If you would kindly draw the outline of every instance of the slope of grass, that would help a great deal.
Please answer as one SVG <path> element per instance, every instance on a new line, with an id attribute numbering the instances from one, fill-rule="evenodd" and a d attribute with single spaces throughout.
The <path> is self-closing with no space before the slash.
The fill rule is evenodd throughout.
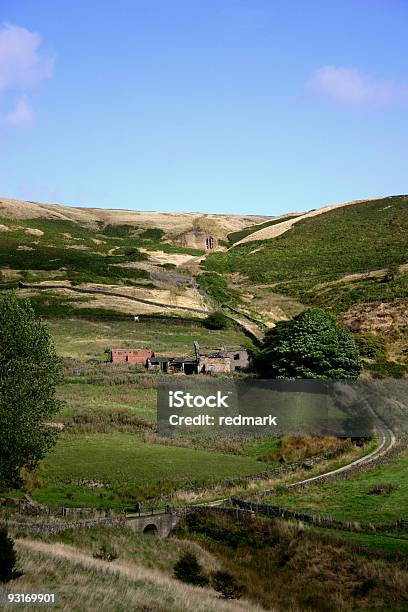
<path id="1" fill-rule="evenodd" d="M 97 559 L 78 549 L 64 544 L 25 539 L 17 541 L 19 564 L 23 572 L 23 576 L 5 585 L 0 586 L 0 596 L 4 609 L 17 609 L 26 611 L 35 609 L 44 610 L 51 608 L 75 612 L 90 612 L 96 609 L 102 612 L 126 612 L 130 610 L 137 612 L 188 612 L 193 609 L 199 612 L 246 610 L 255 612 L 260 609 L 246 601 L 232 603 L 220 601 L 214 591 L 208 588 L 193 587 L 178 581 L 169 573 L 121 558 L 112 563 Z M 7 604 L 7 593 L 55 593 L 55 603 L 44 605 L 30 603 L 24 604 Z M 152 539 L 145 536 L 152 548 L 159 548 L 160 543 L 155 544 Z M 175 552 L 186 547 L 173 544 Z M 103 540 L 102 532 L 97 538 Z"/>
<path id="2" fill-rule="evenodd" d="M 390 301 L 399 298 L 408 297 L 408 273 L 399 272 L 390 280 L 386 280 L 382 277 L 364 278 L 353 280 L 347 280 L 334 284 L 329 285 L 321 284 L 313 280 L 302 280 L 279 284 L 273 290 L 285 295 L 292 295 L 296 294 L 303 304 L 312 305 L 317 305 L 328 308 L 340 313 L 345 311 L 354 304 L 363 302 L 384 301 Z"/>
<path id="3" fill-rule="evenodd" d="M 406 263 L 408 258 L 408 197 L 397 196 L 335 209 L 321 215 L 300 221 L 284 234 L 271 240 L 241 245 L 223 253 L 215 253 L 208 256 L 203 264 L 206 270 L 222 273 L 240 272 L 254 283 L 276 283 L 273 290 L 302 299 L 305 289 L 310 292 L 309 302 L 313 302 L 314 286 L 324 281 L 335 279 L 346 274 L 386 268 L 394 264 Z M 351 299 L 375 299 L 380 291 L 374 291 L 374 295 L 364 286 L 359 294 Z M 406 292 L 405 280 L 397 281 L 390 293 L 395 297 Z"/>
<path id="4" fill-rule="evenodd" d="M 197 278 L 198 286 L 204 291 L 219 305 L 237 306 L 241 302 L 238 291 L 231 289 L 225 279 L 220 274 L 211 272 L 209 273 L 202 273 Z"/>
<path id="5" fill-rule="evenodd" d="M 336 541 L 354 544 L 365 548 L 369 551 L 371 549 L 382 552 L 386 558 L 392 559 L 396 557 L 404 556 L 408 558 L 408 533 L 373 533 L 346 531 L 324 528 L 314 527 L 308 527 L 310 531 L 318 533 L 324 537 L 328 536 L 336 539 Z"/>
<path id="6" fill-rule="evenodd" d="M 224 454 L 220 452 L 214 452 L 145 443 L 132 434 L 118 432 L 106 434 L 62 434 L 55 449 L 48 454 L 39 473 L 42 485 L 31 492 L 35 499 L 52 506 L 68 505 L 72 506 L 85 505 L 100 507 L 120 507 L 129 502 L 139 501 L 161 494 L 167 494 L 179 488 L 187 489 L 220 480 L 257 473 L 264 469 L 264 464 L 251 457 Z M 94 490 L 82 487 L 80 483 L 85 480 L 105 483 L 106 488 Z"/>
<path id="7" fill-rule="evenodd" d="M 71 382 L 59 386 L 58 396 L 64 403 L 64 408 L 58 416 L 58 420 L 65 422 L 91 422 L 96 412 L 109 413 L 113 420 L 115 414 L 119 420 L 121 415 L 124 419 L 133 415 L 148 423 L 154 423 L 156 419 L 156 388 L 135 388 L 134 384 L 111 385 L 104 383 L 99 384 Z"/>
<path id="8" fill-rule="evenodd" d="M 264 502 L 314 514 L 329 515 L 342 520 L 368 522 L 390 522 L 401 518 L 408 519 L 408 452 L 403 456 L 383 465 L 356 476 L 349 480 L 342 480 L 322 485 L 318 485 L 302 490 L 295 490 L 278 494 L 266 499 Z M 396 486 L 395 490 L 378 495 L 368 493 L 371 485 L 386 483 Z"/>
<path id="9" fill-rule="evenodd" d="M 404 611 L 408 602 L 407 559 L 387 561 L 381 552 L 368 551 L 350 543 L 291 524 L 242 516 L 238 522 L 234 516 L 220 516 L 208 511 L 199 515 L 187 515 L 178 526 L 177 535 L 193 539 L 210 551 L 235 578 L 246 587 L 247 597 L 267 609 L 288 610 L 301 610 L 305 612 L 329 612 L 333 610 L 344 612 L 353 610 Z"/>

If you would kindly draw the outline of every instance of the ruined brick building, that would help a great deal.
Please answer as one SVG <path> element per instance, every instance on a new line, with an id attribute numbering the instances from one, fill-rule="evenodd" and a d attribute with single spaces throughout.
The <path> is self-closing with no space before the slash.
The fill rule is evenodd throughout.
<path id="1" fill-rule="evenodd" d="M 135 363 L 145 365 L 147 360 L 155 356 L 154 352 L 149 349 L 142 348 L 140 349 L 111 349 L 110 356 L 110 361 L 114 363 L 126 363 L 124 362 Z"/>

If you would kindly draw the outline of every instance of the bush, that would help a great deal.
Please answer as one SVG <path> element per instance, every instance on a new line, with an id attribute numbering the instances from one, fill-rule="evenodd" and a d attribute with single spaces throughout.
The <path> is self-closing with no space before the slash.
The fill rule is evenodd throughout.
<path id="1" fill-rule="evenodd" d="M 157 228 L 149 228 L 141 233 L 139 237 L 140 238 L 145 240 L 160 241 L 164 235 L 164 230 Z"/>
<path id="2" fill-rule="evenodd" d="M 118 556 L 114 550 L 110 550 L 106 545 L 107 544 L 103 544 L 99 550 L 93 554 L 94 558 L 106 561 L 111 562 L 117 559 L 119 557 Z"/>
<path id="3" fill-rule="evenodd" d="M 238 599 L 242 597 L 244 591 L 244 587 L 238 584 L 235 579 L 233 575 L 228 572 L 222 571 L 218 571 L 211 574 L 211 583 L 214 589 L 221 594 L 224 599 Z"/>
<path id="4" fill-rule="evenodd" d="M 256 359 L 257 369 L 264 375 L 271 378 L 284 379 L 296 379 L 300 378 L 320 380 L 329 379 L 357 379 L 362 368 L 358 347 L 351 332 L 338 324 L 333 316 L 321 309 L 311 309 L 302 313 L 291 320 L 278 322 L 275 327 L 267 332 L 262 346 Z"/>
<path id="5" fill-rule="evenodd" d="M 379 483 L 371 486 L 368 490 L 368 494 L 373 495 L 378 495 L 387 494 L 392 492 L 398 489 L 398 486 L 395 485 L 391 483 Z"/>
<path id="6" fill-rule="evenodd" d="M 202 324 L 208 329 L 215 330 L 219 330 L 224 329 L 229 326 L 229 319 L 220 311 L 219 311 L 209 314 Z"/>
<path id="7" fill-rule="evenodd" d="M 198 562 L 195 554 L 187 552 L 181 556 L 174 566 L 174 576 L 179 580 L 191 584 L 199 586 L 206 586 L 209 582 L 208 577 L 204 574 L 201 566 Z"/>
<path id="8" fill-rule="evenodd" d="M 16 569 L 16 553 L 14 549 L 14 542 L 8 535 L 6 529 L 2 528 L 0 531 L 0 582 L 5 583 L 17 578 L 23 574 Z"/>

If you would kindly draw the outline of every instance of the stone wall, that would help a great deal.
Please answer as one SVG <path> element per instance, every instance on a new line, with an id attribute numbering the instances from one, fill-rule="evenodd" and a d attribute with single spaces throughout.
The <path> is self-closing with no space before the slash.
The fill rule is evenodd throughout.
<path id="1" fill-rule="evenodd" d="M 293 519 L 303 523 L 312 524 L 322 527 L 334 528 L 338 529 L 356 531 L 370 531 L 377 532 L 405 530 L 408 526 L 408 520 L 401 518 L 396 521 L 388 523 L 362 523 L 355 521 L 343 521 L 327 516 L 308 514 L 296 511 L 292 511 L 282 507 L 259 503 L 245 501 L 245 500 L 232 497 L 231 501 L 238 509 L 249 511 L 259 515 L 288 519 Z"/>
<path id="2" fill-rule="evenodd" d="M 122 527 L 126 526 L 125 518 L 119 517 L 115 518 L 90 519 L 83 521 L 61 522 L 51 522 L 47 523 L 35 522 L 27 522 L 0 519 L 0 526 L 26 533 L 48 535 L 56 534 L 69 529 L 88 528 L 104 526 L 107 527 Z"/>

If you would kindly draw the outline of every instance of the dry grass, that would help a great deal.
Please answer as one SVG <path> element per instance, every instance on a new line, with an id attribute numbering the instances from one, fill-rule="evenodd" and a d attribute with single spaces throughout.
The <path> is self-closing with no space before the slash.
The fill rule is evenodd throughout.
<path id="1" fill-rule="evenodd" d="M 175 235 L 192 229 L 194 221 L 203 218 L 203 213 L 175 213 L 117 210 L 85 208 L 80 208 L 50 204 L 43 204 L 11 199 L 2 197 L 0 201 L 0 216 L 15 219 L 31 219 L 38 218 L 71 221 L 90 226 L 95 226 L 97 221 L 108 224 L 127 224 L 145 228 L 159 228 L 170 234 Z M 233 215 L 204 215 L 215 223 L 221 234 L 226 236 L 228 233 L 242 229 L 248 225 L 267 221 L 273 217 L 268 216 Z"/>
<path id="2" fill-rule="evenodd" d="M 160 250 L 150 251 L 140 247 L 140 252 L 147 254 L 149 257 L 149 261 L 153 264 L 160 264 L 167 263 L 174 264 L 178 266 L 188 263 L 198 258 L 195 256 L 186 254 L 170 253 L 166 253 Z"/>
<path id="3" fill-rule="evenodd" d="M 338 204 L 331 204 L 315 210 L 306 213 L 288 220 L 262 229 L 247 236 L 233 245 L 235 246 L 249 242 L 261 240 L 268 240 L 276 237 L 291 229 L 294 224 L 298 222 L 330 211 L 336 208 L 342 207 L 359 203 L 360 202 L 366 202 L 371 200 L 356 200 Z"/>
<path id="4" fill-rule="evenodd" d="M 51 544 L 26 539 L 17 541 L 17 547 L 24 576 L 2 588 L 0 592 L 55 592 L 57 604 L 54 608 L 66 611 L 84 611 L 97 609 L 103 611 L 124 611 L 131 610 L 149 612 L 188 612 L 192 610 L 199 612 L 228 611 L 257 611 L 262 609 L 245 601 L 231 603 L 220 600 L 210 588 L 193 587 L 179 582 L 163 572 L 146 568 L 132 563 L 118 560 L 111 563 L 96 559 L 73 547 L 61 544 Z M 32 605 L 19 606 L 19 610 L 32 610 Z"/>
<path id="5" fill-rule="evenodd" d="M 280 461 L 288 464 L 329 450 L 337 447 L 339 443 L 338 439 L 334 437 L 321 437 L 299 436 L 292 435 L 294 436 L 286 436 L 282 438 L 280 447 L 269 457 L 265 457 L 264 460 L 276 461 Z"/>
<path id="6" fill-rule="evenodd" d="M 200 309 L 205 309 L 200 295 L 192 290 L 181 290 L 184 292 L 173 295 L 169 289 L 164 291 L 143 289 L 139 292 L 128 287 L 120 286 L 106 286 L 108 291 L 118 291 L 124 294 L 123 297 L 91 294 L 87 295 L 89 299 L 86 303 L 86 309 L 104 309 L 131 315 L 138 314 L 163 314 L 163 306 L 157 306 L 136 301 L 125 297 L 125 293 L 129 293 L 129 296 L 137 297 L 169 304 L 166 308 L 171 314 L 183 317 L 187 312 L 177 307 L 190 307 Z M 81 300 L 84 294 L 77 294 L 67 288 L 63 287 L 64 283 L 69 287 L 69 282 L 61 281 L 61 288 L 49 290 L 49 296 L 59 296 L 70 299 L 70 304 L 74 307 L 83 308 L 84 304 Z M 38 295 L 38 291 L 34 289 L 19 289 L 19 295 L 26 297 L 32 297 Z M 201 318 L 205 317 L 205 313 L 194 313 L 194 317 Z M 87 285 L 95 288 L 102 287 L 97 285 Z M 49 281 L 49 284 L 55 284 L 55 281 Z M 76 294 L 79 300 L 75 301 Z M 41 283 L 45 285 L 47 282 Z"/>
<path id="7" fill-rule="evenodd" d="M 317 533 L 298 524 L 242 517 L 237 521 L 236 517 L 215 515 L 209 511 L 201 516 L 189 515 L 179 524 L 178 529 L 184 537 L 194 538 L 203 544 L 220 559 L 224 568 L 233 573 L 239 583 L 246 586 L 247 597 L 268 609 L 275 607 L 282 611 L 311 612 L 349 612 L 353 610 L 375 610 L 384 612 L 405 610 L 408 599 L 408 577 L 406 560 L 388 560 L 380 553 L 369 553 L 361 547 L 346 544 L 332 537 Z"/>

